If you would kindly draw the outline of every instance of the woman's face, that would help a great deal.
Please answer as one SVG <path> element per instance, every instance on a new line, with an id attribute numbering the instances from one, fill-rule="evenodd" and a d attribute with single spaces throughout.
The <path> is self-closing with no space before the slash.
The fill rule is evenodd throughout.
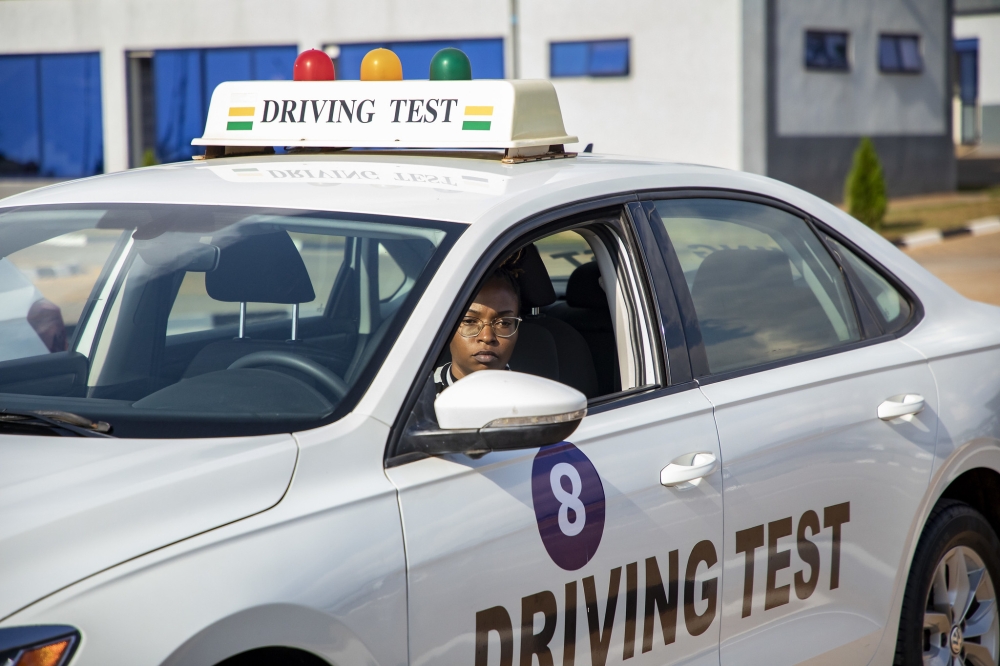
<path id="1" fill-rule="evenodd" d="M 456 331 L 450 344 L 452 362 L 451 373 L 458 379 L 478 370 L 490 369 L 501 370 L 506 367 L 514 349 L 518 335 L 517 333 L 508 338 L 497 337 L 492 326 L 484 326 L 478 335 L 469 338 L 463 337 Z M 466 318 L 477 319 L 483 322 L 492 322 L 499 317 L 517 317 L 519 308 L 518 299 L 508 283 L 501 279 L 491 279 L 483 287 L 466 313 Z"/>

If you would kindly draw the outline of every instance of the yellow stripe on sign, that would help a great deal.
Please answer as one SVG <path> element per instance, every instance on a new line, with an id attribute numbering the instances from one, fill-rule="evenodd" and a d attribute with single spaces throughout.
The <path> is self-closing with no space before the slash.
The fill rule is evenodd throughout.
<path id="1" fill-rule="evenodd" d="M 465 115 L 470 116 L 491 116 L 493 113 L 493 106 L 465 106 Z"/>
<path id="2" fill-rule="evenodd" d="M 255 111 L 255 107 L 230 107 L 229 112 L 229 116 L 254 116 Z"/>

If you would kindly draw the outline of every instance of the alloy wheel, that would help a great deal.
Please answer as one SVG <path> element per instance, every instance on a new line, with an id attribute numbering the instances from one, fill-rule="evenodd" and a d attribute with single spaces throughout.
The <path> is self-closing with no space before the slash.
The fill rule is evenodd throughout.
<path id="1" fill-rule="evenodd" d="M 983 560 L 973 549 L 965 546 L 956 546 L 947 551 L 939 561 L 935 569 L 925 608 L 923 627 L 923 662 L 925 666 L 996 666 L 1000 649 L 1000 619 L 998 613 L 995 587 Z"/>

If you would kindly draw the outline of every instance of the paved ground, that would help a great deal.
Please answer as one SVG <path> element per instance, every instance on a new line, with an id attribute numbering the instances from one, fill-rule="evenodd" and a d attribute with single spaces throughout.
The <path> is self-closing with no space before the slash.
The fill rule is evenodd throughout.
<path id="1" fill-rule="evenodd" d="M 907 254 L 966 297 L 1000 306 L 1000 232 L 991 235 L 963 237 L 946 241 L 940 244 L 907 250 Z"/>

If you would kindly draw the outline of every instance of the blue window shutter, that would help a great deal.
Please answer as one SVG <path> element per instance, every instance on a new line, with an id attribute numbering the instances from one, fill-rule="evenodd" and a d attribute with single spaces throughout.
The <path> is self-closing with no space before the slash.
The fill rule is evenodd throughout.
<path id="1" fill-rule="evenodd" d="M 588 75 L 589 48 L 587 42 L 567 42 L 559 43 L 555 42 L 550 44 L 550 74 L 551 78 L 584 76 Z"/>
<path id="2" fill-rule="evenodd" d="M 37 174 L 41 161 L 41 150 L 39 94 L 39 57 L 31 55 L 0 56 L 0 98 L 4 99 L 0 107 L 0 175 Z"/>
<path id="3" fill-rule="evenodd" d="M 41 91 L 41 118 L 42 144 L 40 173 L 47 176 L 60 177 L 78 177 L 92 175 L 103 172 L 103 132 L 101 99 L 100 56 L 95 53 L 81 54 L 40 55 Z"/>

